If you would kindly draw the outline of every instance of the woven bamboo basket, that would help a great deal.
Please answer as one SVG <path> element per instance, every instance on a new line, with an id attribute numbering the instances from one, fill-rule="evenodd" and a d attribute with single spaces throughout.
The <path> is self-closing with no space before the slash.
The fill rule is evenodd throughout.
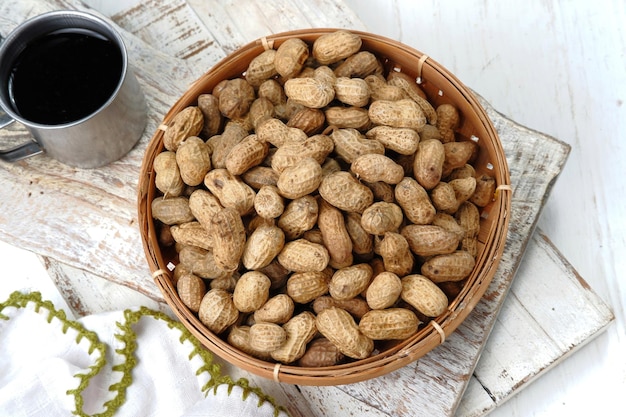
<path id="1" fill-rule="evenodd" d="M 258 375 L 282 382 L 306 385 L 337 385 L 357 382 L 377 377 L 398 369 L 420 358 L 442 343 L 464 320 L 480 300 L 494 276 L 505 246 L 511 201 L 510 177 L 503 149 L 496 131 L 485 111 L 472 93 L 451 73 L 427 55 L 396 41 L 368 33 L 352 31 L 362 37 L 362 49 L 372 52 L 380 58 L 387 70 L 401 71 L 417 79 L 433 106 L 448 103 L 455 104 L 461 115 L 461 124 L 457 131 L 457 138 L 477 141 L 480 150 L 477 159 L 473 164 L 478 174 L 486 173 L 495 177 L 497 186 L 493 202 L 482 209 L 478 253 L 474 269 L 461 290 L 450 302 L 447 310 L 423 327 L 410 338 L 388 347 L 368 358 L 330 367 L 311 368 L 273 363 L 257 359 L 228 344 L 225 340 L 208 330 L 194 313 L 183 304 L 170 277 L 171 266 L 177 264 L 176 254 L 159 247 L 157 236 L 158 226 L 151 216 L 151 202 L 158 194 L 155 185 L 155 175 L 152 170 L 153 160 L 163 149 L 163 130 L 156 131 L 146 150 L 139 179 L 138 206 L 140 230 L 148 263 L 156 283 L 168 304 L 179 319 L 206 348 L 232 364 Z M 197 104 L 199 94 L 210 93 L 219 81 L 242 76 L 251 60 L 269 47 L 276 48 L 287 39 L 297 37 L 310 44 L 321 35 L 336 30 L 328 28 L 293 31 L 274 35 L 249 43 L 224 59 L 202 76 L 171 108 L 162 121 L 165 127 L 184 107 Z"/>

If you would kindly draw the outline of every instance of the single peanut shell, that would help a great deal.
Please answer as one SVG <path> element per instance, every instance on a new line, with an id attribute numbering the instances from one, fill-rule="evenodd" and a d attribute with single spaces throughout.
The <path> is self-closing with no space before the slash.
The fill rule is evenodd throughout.
<path id="1" fill-rule="evenodd" d="M 201 322 L 213 333 L 220 334 L 237 321 L 239 313 L 234 304 L 230 293 L 226 291 L 218 289 L 212 289 L 205 294 L 199 307 L 198 315 Z"/>
<path id="2" fill-rule="evenodd" d="M 241 257 L 245 248 L 246 234 L 243 223 L 238 211 L 232 208 L 226 207 L 215 214 L 211 222 L 211 230 L 214 244 L 213 253 L 217 266 L 226 271 L 234 271 L 238 268 Z"/>
<path id="3" fill-rule="evenodd" d="M 262 322 L 253 324 L 250 328 L 249 337 L 250 347 L 257 351 L 270 353 L 281 347 L 287 339 L 287 332 L 278 324 Z"/>
<path id="4" fill-rule="evenodd" d="M 248 271 L 240 277 L 235 287 L 233 294 L 233 301 L 237 309 L 243 313 L 249 313 L 258 310 L 262 305 L 266 303 L 269 297 L 269 291 L 271 283 L 270 279 L 263 273 L 256 271 Z"/>
<path id="5" fill-rule="evenodd" d="M 223 116 L 230 119 L 236 119 L 242 117 L 248 113 L 251 104 L 256 97 L 254 88 L 249 82 L 242 78 L 234 78 L 229 80 L 219 94 L 218 98 L 219 102 L 218 106 Z"/>
<path id="6" fill-rule="evenodd" d="M 285 203 L 277 187 L 273 185 L 263 185 L 258 191 L 254 200 L 254 207 L 257 214 L 262 217 L 268 219 L 272 219 L 277 218 L 283 214 L 285 207 Z"/>
<path id="7" fill-rule="evenodd" d="M 336 307 L 332 307 L 322 311 L 317 315 L 316 322 L 317 327 L 321 334 L 329 340 L 346 356 L 356 359 L 364 359 L 370 356 L 374 348 L 374 344 L 372 340 L 361 333 L 357 325 L 351 315 L 345 310 Z"/>
<path id="8" fill-rule="evenodd" d="M 268 352 L 263 352 L 253 349 L 250 345 L 250 326 L 233 326 L 230 330 L 228 335 L 227 342 L 231 345 L 240 350 L 252 356 L 262 360 L 271 360 L 271 356 Z"/>
<path id="9" fill-rule="evenodd" d="M 208 191 L 203 189 L 197 189 L 189 196 L 189 206 L 193 215 L 198 221 L 208 231 L 210 230 L 210 226 L 213 215 L 223 208 L 218 198 Z"/>
<path id="10" fill-rule="evenodd" d="M 484 207 L 490 203 L 494 198 L 496 186 L 496 182 L 494 177 L 487 175 L 482 175 L 477 179 L 476 188 L 473 194 L 470 198 L 469 201 L 479 207 Z"/>
<path id="11" fill-rule="evenodd" d="M 325 115 L 323 111 L 319 109 L 314 109 L 306 107 L 303 107 L 295 111 L 291 114 L 287 122 L 287 127 L 297 128 L 303 131 L 306 135 L 310 136 L 321 133 L 323 131 L 325 124 Z"/>
<path id="12" fill-rule="evenodd" d="M 270 118 L 260 123 L 256 130 L 256 134 L 260 140 L 271 144 L 279 148 L 287 143 L 294 142 L 300 142 L 307 139 L 307 134 L 300 129 L 288 126 L 281 120 L 277 118 Z"/>
<path id="13" fill-rule="evenodd" d="M 365 231 L 374 235 L 382 235 L 387 232 L 396 232 L 400 227 L 404 217 L 401 209 L 397 204 L 384 202 L 376 202 L 363 211 L 361 218 L 361 223 Z"/>
<path id="14" fill-rule="evenodd" d="M 329 265 L 334 268 L 342 268 L 353 264 L 352 246 L 352 242 L 345 225 L 345 221 L 342 212 L 324 200 L 320 198 L 319 207 L 319 211 L 317 224 L 321 233 L 324 245 L 330 255 Z"/>
<path id="15" fill-rule="evenodd" d="M 455 195 L 456 200 L 458 205 L 466 201 L 474 194 L 476 187 L 477 183 L 475 177 L 468 177 L 466 178 L 456 179 L 449 181 L 450 186 L 453 188 Z"/>
<path id="16" fill-rule="evenodd" d="M 248 185 L 254 189 L 258 190 L 264 186 L 276 186 L 279 175 L 276 171 L 269 167 L 261 166 L 256 166 L 251 168 L 247 171 L 241 175 L 241 179 Z"/>
<path id="17" fill-rule="evenodd" d="M 270 79 L 265 81 L 258 87 L 257 96 L 260 97 L 266 98 L 271 101 L 274 106 L 278 106 L 285 103 L 288 100 L 281 85 L 276 79 Z"/>
<path id="18" fill-rule="evenodd" d="M 189 202 L 188 198 L 184 197 L 163 198 L 157 197 L 151 202 L 151 213 L 153 218 L 158 220 L 167 225 L 179 224 L 193 221 L 195 218 L 189 207 Z"/>
<path id="19" fill-rule="evenodd" d="M 363 316 L 359 323 L 359 330 L 368 337 L 374 340 L 404 340 L 418 332 L 417 331 L 420 321 L 416 315 L 411 310 L 403 308 L 391 308 L 383 310 L 372 310 Z"/>
<path id="20" fill-rule="evenodd" d="M 304 196 L 293 200 L 291 200 L 278 220 L 277 224 L 284 232 L 287 239 L 292 240 L 302 237 L 303 233 L 313 228 L 317 222 L 319 210 L 319 206 L 316 199 L 308 194 Z"/>
<path id="21" fill-rule="evenodd" d="M 343 77 L 355 79 L 364 79 L 370 75 L 383 73 L 383 68 L 381 63 L 377 56 L 371 52 L 367 51 L 361 51 L 349 56 L 335 67 L 334 72 L 336 77 Z"/>
<path id="22" fill-rule="evenodd" d="M 325 65 L 332 64 L 348 57 L 356 53 L 360 50 L 362 43 L 361 39 L 358 35 L 345 30 L 339 30 L 334 32 L 323 34 L 314 41 L 312 48 L 312 55 L 318 63 Z"/>
<path id="23" fill-rule="evenodd" d="M 166 149 L 170 151 L 176 151 L 180 143 L 190 136 L 197 136 L 202 130 L 204 121 L 204 117 L 200 109 L 195 106 L 190 106 L 185 108 L 175 115 L 163 135 L 163 143 Z"/>
<path id="24" fill-rule="evenodd" d="M 286 95 L 291 101 L 309 108 L 320 109 L 328 105 L 335 98 L 335 91 L 332 84 L 324 80 L 313 78 L 291 78 L 286 81 L 284 85 L 284 90 Z"/>
<path id="25" fill-rule="evenodd" d="M 414 259 L 407 240 L 401 234 L 393 232 L 386 232 L 382 240 L 378 246 L 378 252 L 383 259 L 384 265 L 386 270 L 395 274 L 401 277 L 407 275 L 412 271 L 414 264 Z"/>
<path id="26" fill-rule="evenodd" d="M 311 271 L 313 272 L 301 272 L 292 274 L 287 281 L 286 292 L 294 301 L 300 304 L 305 304 L 310 302 L 323 295 L 328 293 L 328 287 L 330 279 L 329 274 L 324 272 Z"/>
<path id="27" fill-rule="evenodd" d="M 290 199 L 295 199 L 311 193 L 318 188 L 322 180 L 322 169 L 320 164 L 314 159 L 309 157 L 302 160 L 298 165 L 287 168 L 280 175 L 277 184 L 277 186 L 283 196 Z"/>
<path id="28" fill-rule="evenodd" d="M 203 140 L 196 136 L 191 136 L 180 143 L 176 155 L 176 159 L 180 172 L 181 177 L 185 184 L 192 186 L 196 186 L 201 184 L 206 174 L 211 168 L 211 158 L 210 149 Z"/>
<path id="29" fill-rule="evenodd" d="M 212 236 L 199 222 L 194 221 L 177 225 L 173 225 L 170 227 L 170 231 L 174 240 L 178 243 L 186 245 L 196 246 L 206 250 L 211 250 L 213 246 Z"/>
<path id="30" fill-rule="evenodd" d="M 278 226 L 260 226 L 253 231 L 247 239 L 245 245 L 241 260 L 246 269 L 251 270 L 257 270 L 269 265 L 274 258 L 278 255 L 284 246 L 285 238 L 284 232 Z"/>
<path id="31" fill-rule="evenodd" d="M 279 324 L 284 324 L 292 317 L 294 310 L 294 302 L 288 294 L 280 294 L 268 299 L 266 303 L 253 313 L 255 322 L 269 322 Z"/>
<path id="32" fill-rule="evenodd" d="M 403 167 L 396 163 L 390 158 L 384 155 L 376 154 L 368 154 L 360 156 L 353 161 L 350 168 L 352 172 L 356 174 L 356 177 L 368 182 L 384 182 L 390 184 L 398 184 L 404 177 L 404 171 Z"/>
<path id="33" fill-rule="evenodd" d="M 366 132 L 366 138 L 374 139 L 383 144 L 385 148 L 386 148 L 403 155 L 411 155 L 416 152 L 420 139 L 418 132 L 416 130 L 408 128 L 398 128 L 387 126 L 376 126 Z"/>
<path id="34" fill-rule="evenodd" d="M 455 132 L 460 123 L 460 115 L 455 106 L 446 103 L 438 106 L 436 110 L 437 116 L 437 122 L 436 124 L 444 143 L 449 142 L 453 142 L 455 139 Z"/>
<path id="35" fill-rule="evenodd" d="M 344 356 L 337 348 L 334 344 L 324 337 L 320 337 L 312 341 L 304 354 L 298 361 L 298 365 L 302 367 L 323 367 L 336 365 L 343 361 Z"/>
<path id="36" fill-rule="evenodd" d="M 427 190 L 433 189 L 440 181 L 442 177 L 442 173 L 445 156 L 443 145 L 439 140 L 433 139 L 429 139 L 420 141 L 414 160 L 413 173 L 416 180 Z"/>
<path id="37" fill-rule="evenodd" d="M 468 277 L 471 273 L 475 265 L 475 260 L 471 253 L 465 250 L 462 250 L 447 254 L 435 256 L 426 261 L 421 268 L 421 273 L 436 283 L 452 281 L 460 281 Z"/>
<path id="38" fill-rule="evenodd" d="M 246 71 L 245 78 L 246 80 L 251 86 L 256 87 L 260 86 L 263 82 L 279 74 L 275 65 L 275 58 L 277 54 L 277 51 L 273 49 L 267 49 L 262 52 L 251 60 Z"/>
<path id="39" fill-rule="evenodd" d="M 331 296 L 338 300 L 348 300 L 355 297 L 367 289 L 372 277 L 373 271 L 371 266 L 365 263 L 361 263 L 339 269 L 334 273 L 329 284 L 329 291 Z"/>
<path id="40" fill-rule="evenodd" d="M 430 196 L 433 204 L 437 210 L 445 213 L 452 214 L 456 212 L 459 206 L 454 188 L 447 182 L 439 182 L 431 191 Z"/>
<path id="41" fill-rule="evenodd" d="M 327 267 L 330 259 L 327 249 L 322 245 L 310 242 L 304 239 L 298 239 L 286 243 L 276 259 L 287 269 L 296 272 L 321 272 Z"/>
<path id="42" fill-rule="evenodd" d="M 370 124 L 369 114 L 367 109 L 362 107 L 352 106 L 347 107 L 341 106 L 327 106 L 324 112 L 327 123 L 331 126 L 342 129 L 347 128 L 351 128 L 359 130 L 364 130 L 368 128 Z"/>
<path id="43" fill-rule="evenodd" d="M 260 140 L 256 134 L 251 134 L 246 137 L 240 142 L 233 146 L 226 157 L 225 164 L 226 169 L 233 175 L 238 176 L 243 174 L 251 168 L 260 164 L 266 157 L 269 151 L 269 147 L 268 143 Z"/>
<path id="44" fill-rule="evenodd" d="M 192 311 L 197 313 L 198 312 L 203 298 L 206 292 L 206 286 L 204 280 L 197 276 L 189 273 L 181 276 L 176 283 L 177 292 L 182 302 Z"/>
<path id="45" fill-rule="evenodd" d="M 417 103 L 409 98 L 395 101 L 383 100 L 376 100 L 371 103 L 369 109 L 369 117 L 372 122 L 377 125 L 383 125 L 401 128 L 410 128 L 419 131 L 426 123 L 426 118 L 423 111 Z"/>
<path id="46" fill-rule="evenodd" d="M 286 79 L 294 77 L 301 71 L 309 56 L 309 46 L 302 40 L 298 38 L 290 38 L 286 40 L 277 48 L 274 63 L 276 70 L 282 77 Z"/>
<path id="47" fill-rule="evenodd" d="M 370 90 L 368 85 L 363 78 L 338 77 L 334 84 L 335 92 L 335 97 L 340 101 L 350 106 L 363 107 L 369 103 L 370 97 Z"/>
<path id="48" fill-rule="evenodd" d="M 451 174 L 452 170 L 462 167 L 473 159 L 478 151 L 478 145 L 472 141 L 457 141 L 453 142 L 447 142 L 443 144 L 445 157 L 443 167 L 443 176 L 445 177 Z"/>
<path id="49" fill-rule="evenodd" d="M 417 255 L 425 257 L 430 256 L 451 253 L 457 249 L 459 242 L 456 234 L 446 230 L 439 226 L 431 225 L 407 225 L 399 232 L 405 237 L 408 242 L 412 252 Z"/>
<path id="50" fill-rule="evenodd" d="M 402 283 L 400 278 L 395 273 L 385 271 L 375 276 L 368 288 L 366 292 L 366 299 L 368 306 L 372 309 L 384 309 L 393 306 L 398 300 L 402 291 Z"/>
<path id="51" fill-rule="evenodd" d="M 323 199 L 332 205 L 343 211 L 361 213 L 373 203 L 373 193 L 368 187 L 362 184 L 348 172 L 344 171 L 338 171 L 325 176 L 322 180 L 319 186 L 319 193 Z"/>
<path id="52" fill-rule="evenodd" d="M 334 143 L 334 150 L 338 157 L 342 159 L 348 163 L 352 163 L 358 156 L 371 153 L 384 154 L 385 150 L 383 144 L 374 139 L 369 139 L 363 136 L 357 129 L 351 128 L 335 129 L 331 135 L 330 135 Z"/>
<path id="53" fill-rule="evenodd" d="M 436 214 L 436 210 L 426 190 L 414 179 L 410 177 L 404 177 L 396 186 L 394 190 L 395 200 L 402 209 L 407 219 L 414 224 L 428 224 L 432 222 Z"/>
<path id="54" fill-rule="evenodd" d="M 413 274 L 402 278 L 402 288 L 401 298 L 421 313 L 429 317 L 436 317 L 444 313 L 448 306 L 448 300 L 446 295 L 438 286 L 425 276 L 417 274 Z"/>

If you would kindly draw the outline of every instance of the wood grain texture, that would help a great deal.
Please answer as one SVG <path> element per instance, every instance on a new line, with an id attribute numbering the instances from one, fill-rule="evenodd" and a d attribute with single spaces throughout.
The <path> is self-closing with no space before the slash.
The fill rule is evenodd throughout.
<path id="1" fill-rule="evenodd" d="M 477 417 L 492 411 L 510 399 L 514 393 L 520 391 L 540 376 L 597 337 L 614 321 L 615 317 L 608 305 L 595 293 L 573 267 L 553 245 L 543 231 L 538 229 L 529 245 L 524 260 L 503 306 L 464 396 L 456 413 L 457 417 Z"/>

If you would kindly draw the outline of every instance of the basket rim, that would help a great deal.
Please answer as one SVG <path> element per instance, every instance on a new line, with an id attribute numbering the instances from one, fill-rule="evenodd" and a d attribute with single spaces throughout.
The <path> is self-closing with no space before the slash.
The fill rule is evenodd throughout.
<path id="1" fill-rule="evenodd" d="M 434 324 L 426 326 L 413 336 L 382 352 L 365 359 L 325 368 L 310 368 L 266 362 L 246 354 L 230 345 L 218 336 L 210 332 L 179 299 L 169 276 L 169 271 L 156 240 L 155 225 L 151 215 L 151 204 L 155 191 L 152 161 L 156 155 L 163 150 L 163 129 L 157 129 L 149 143 L 142 162 L 137 197 L 140 231 L 145 254 L 155 282 L 173 312 L 205 347 L 225 360 L 255 374 L 282 382 L 306 385 L 336 385 L 357 382 L 383 375 L 413 362 L 443 342 L 461 324 L 482 298 L 494 276 L 503 253 L 507 235 L 512 192 L 497 192 L 489 210 L 489 216 L 497 216 L 497 221 L 491 222 L 482 251 L 476 261 L 476 267 L 459 295 L 451 301 L 445 312 L 432 320 Z M 362 37 L 364 45 L 373 44 L 402 50 L 403 54 L 421 63 L 419 76 L 427 82 L 436 78 L 443 79 L 453 87 L 470 106 L 487 135 L 493 156 L 494 173 L 498 190 L 511 191 L 510 173 L 499 136 L 485 110 L 475 96 L 455 75 L 429 56 L 398 41 L 368 32 L 348 30 Z M 201 86 L 204 80 L 220 73 L 226 63 L 241 68 L 247 67 L 247 54 L 267 48 L 269 44 L 276 45 L 285 40 L 294 37 L 316 37 L 322 34 L 344 29 L 334 28 L 317 28 L 313 29 L 302 29 L 274 34 L 252 41 L 221 60 L 195 81 L 191 86 L 171 107 L 162 120 L 162 125 L 167 125 L 176 114 L 194 100 L 193 91 Z"/>

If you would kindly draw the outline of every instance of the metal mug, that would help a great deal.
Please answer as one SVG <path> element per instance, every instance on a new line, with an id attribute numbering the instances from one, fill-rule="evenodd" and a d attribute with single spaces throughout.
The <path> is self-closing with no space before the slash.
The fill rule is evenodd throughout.
<path id="1" fill-rule="evenodd" d="M 120 35 L 107 21 L 88 13 L 68 10 L 48 12 L 27 20 L 12 31 L 0 45 L 0 128 L 16 120 L 26 127 L 34 139 L 11 149 L 0 150 L 0 159 L 7 161 L 14 161 L 44 152 L 51 157 L 67 165 L 82 168 L 94 168 L 103 166 L 119 159 L 129 152 L 141 137 L 147 122 L 147 109 L 144 96 L 137 80 L 128 63 L 127 50 Z M 10 91 L 9 81 L 17 56 L 35 40 L 50 33 L 65 29 L 72 29 L 93 31 L 108 39 L 118 48 L 122 58 L 122 70 L 116 87 L 109 99 L 92 113 L 79 119 L 59 124 L 44 124 L 25 119 L 17 110 Z"/>

